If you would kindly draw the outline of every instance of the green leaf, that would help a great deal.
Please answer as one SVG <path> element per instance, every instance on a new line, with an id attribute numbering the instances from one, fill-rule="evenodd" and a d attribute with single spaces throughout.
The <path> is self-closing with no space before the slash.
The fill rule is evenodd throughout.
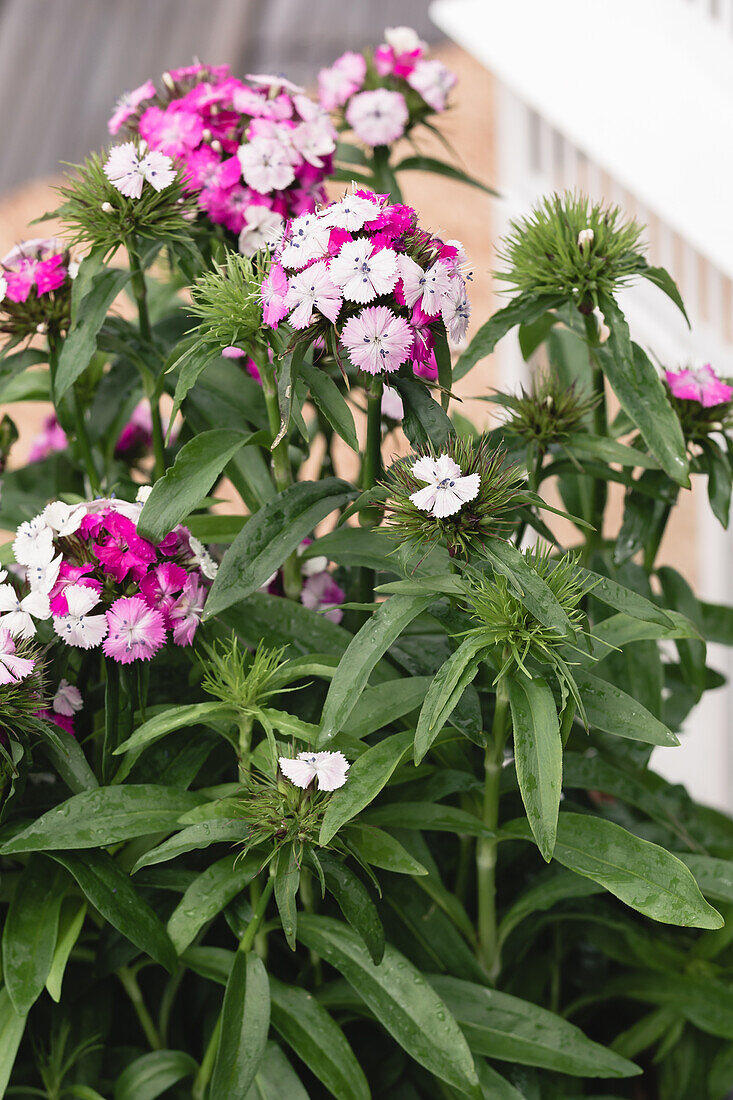
<path id="1" fill-rule="evenodd" d="M 289 1100 L 309 1100 L 308 1094 L 297 1075 L 290 1065 L 284 1053 L 275 1042 L 268 1041 L 264 1055 L 256 1072 L 254 1081 L 245 1100 L 281 1100 L 285 1097 Z"/>
<path id="2" fill-rule="evenodd" d="M 6 988 L 3 985 L 0 989 L 0 1097 L 5 1096 L 5 1092 L 8 1085 L 19 1046 L 25 1029 L 26 1017 L 17 1014 Z"/>
<path id="3" fill-rule="evenodd" d="M 511 1084 L 487 1063 L 481 1059 L 476 1059 L 476 1066 L 479 1078 L 483 1091 L 484 1100 L 524 1100 L 524 1096 Z"/>
<path id="4" fill-rule="evenodd" d="M 716 1055 L 711 1065 L 708 1078 L 709 1100 L 727 1100 L 733 1087 L 733 1045 L 727 1043 Z"/>
<path id="5" fill-rule="evenodd" d="M 729 458 L 712 438 L 707 438 L 700 443 L 702 449 L 699 458 L 700 463 L 707 472 L 708 478 L 708 496 L 711 508 L 715 516 L 723 527 L 727 529 L 730 515 L 731 493 L 733 489 L 733 472 Z"/>
<path id="6" fill-rule="evenodd" d="M 301 369 L 301 376 L 308 385 L 313 402 L 337 434 L 358 454 L 360 450 L 352 412 L 338 386 L 326 371 L 303 362 Z"/>
<path id="7" fill-rule="evenodd" d="M 210 618 L 258 590 L 322 519 L 354 498 L 356 494 L 346 482 L 337 478 L 327 478 L 318 482 L 297 482 L 273 498 L 252 516 L 224 556 L 206 603 L 205 618 Z"/>
<path id="8" fill-rule="evenodd" d="M 459 358 L 453 372 L 454 382 L 465 376 L 477 362 L 491 354 L 499 340 L 517 325 L 531 325 L 550 310 L 558 308 L 566 299 L 560 295 L 543 295 L 539 296 L 519 294 L 506 306 L 495 313 L 475 334 L 468 347 Z"/>
<path id="9" fill-rule="evenodd" d="M 428 875 L 428 871 L 397 839 L 383 830 L 372 827 L 351 824 L 341 837 L 356 850 L 363 861 L 373 866 L 396 873 L 418 876 Z"/>
<path id="10" fill-rule="evenodd" d="M 589 725 L 617 736 L 654 745 L 679 746 L 679 740 L 668 728 L 633 698 L 614 685 L 578 667 L 573 667 L 573 677 L 583 700 Z"/>
<path id="11" fill-rule="evenodd" d="M 138 522 L 138 530 L 141 536 L 155 543 L 159 542 L 198 505 L 209 492 L 234 454 L 252 438 L 243 433 L 217 428 L 197 435 L 182 447 L 173 465 L 155 484 L 144 506 Z"/>
<path id="12" fill-rule="evenodd" d="M 378 607 L 353 638 L 341 659 L 330 686 L 323 710 L 319 746 L 324 745 L 343 729 L 375 665 L 402 633 L 405 628 L 434 601 L 434 595 L 429 593 L 417 596 L 393 596 Z"/>
<path id="13" fill-rule="evenodd" d="M 438 381 L 441 388 L 441 408 L 447 413 L 450 402 L 450 395 L 452 384 L 452 366 L 450 350 L 448 344 L 447 332 L 442 324 L 434 334 L 434 353 L 438 374 Z"/>
<path id="14" fill-rule="evenodd" d="M 87 761 L 83 750 L 73 735 L 60 727 L 54 727 L 54 740 L 47 740 L 44 745 L 44 752 L 61 778 L 75 795 L 98 786 L 98 781 Z"/>
<path id="15" fill-rule="evenodd" d="M 81 854 L 53 852 L 52 857 L 74 877 L 85 896 L 100 915 L 141 951 L 155 960 L 172 972 L 177 966 L 176 954 L 165 928 L 156 914 L 134 888 L 129 878 L 106 852 L 89 850 Z"/>
<path id="16" fill-rule="evenodd" d="M 709 641 L 728 646 L 733 646 L 733 607 L 700 601 L 699 608 L 703 636 Z"/>
<path id="17" fill-rule="evenodd" d="M 209 1093 L 210 1097 L 225 1097 L 229 1100 L 245 1100 L 265 1051 L 270 1019 L 270 992 L 267 972 L 259 956 L 252 952 L 245 954 L 237 950 L 226 986 L 221 1017 L 221 1028 Z"/>
<path id="18" fill-rule="evenodd" d="M 340 658 L 354 636 L 339 625 L 297 602 L 268 594 L 257 592 L 223 614 L 220 620 L 228 630 L 234 630 L 244 644 L 255 649 L 261 642 L 273 647 L 288 646 L 290 655 L 311 658 L 315 652 L 329 658 Z"/>
<path id="19" fill-rule="evenodd" d="M 205 344 L 193 343 L 187 348 L 171 366 L 166 371 L 178 370 L 178 374 L 169 423 L 172 424 L 184 400 L 203 372 L 211 363 L 221 358 L 221 350 L 219 349 L 212 353 L 211 347 Z"/>
<path id="20" fill-rule="evenodd" d="M 452 164 L 431 156 L 416 155 L 406 157 L 394 167 L 394 172 L 409 171 L 421 171 L 442 176 L 478 189 L 491 196 L 497 196 L 498 192 Z"/>
<path id="21" fill-rule="evenodd" d="M 152 744 L 170 732 L 187 727 L 229 719 L 234 720 L 237 714 L 232 708 L 221 702 L 208 702 L 178 706 L 165 710 L 146 721 L 124 742 L 114 750 L 114 755 L 137 751 Z"/>
<path id="22" fill-rule="evenodd" d="M 26 1015 L 42 992 L 52 964 L 57 936 L 60 906 L 63 893 L 63 876 L 59 868 L 52 865 L 41 855 L 33 855 L 23 871 L 9 907 L 3 930 L 2 949 L 3 976 L 6 989 L 19 1015 Z"/>
<path id="23" fill-rule="evenodd" d="M 689 328 L 691 328 L 691 324 L 685 309 L 683 301 L 676 283 L 666 269 L 662 267 L 648 266 L 641 270 L 641 275 L 660 289 L 671 299 L 681 312 L 685 319 Z"/>
<path id="24" fill-rule="evenodd" d="M 669 401 L 658 373 L 642 348 L 630 342 L 626 321 L 620 309 L 610 296 L 599 295 L 599 305 L 612 332 L 607 344 L 595 348 L 594 352 L 622 407 L 639 430 L 648 446 L 670 478 L 681 485 L 689 487 L 689 465 L 684 438 L 679 420 Z"/>
<path id="25" fill-rule="evenodd" d="M 303 989 L 287 985 L 271 977 L 271 1011 L 273 1027 L 330 1093 L 339 1100 L 369 1100 L 371 1095 L 366 1078 L 344 1034 L 329 1014 L 310 993 Z M 272 1100 L 291 1100 L 288 1093 Z"/>
<path id="26" fill-rule="evenodd" d="M 515 594 L 539 622 L 561 635 L 574 639 L 575 635 L 572 625 L 557 599 L 545 582 L 527 561 L 522 553 L 511 544 L 497 539 L 491 538 L 484 541 L 483 552 L 495 571 L 506 578 Z"/>
<path id="27" fill-rule="evenodd" d="M 540 677 L 529 678 L 520 672 L 515 676 L 507 676 L 512 719 L 515 763 L 520 790 L 532 831 L 543 858 L 547 861 L 551 859 L 555 843 L 562 783 L 562 758 L 563 754 L 558 717 L 552 692 L 544 679 Z"/>
<path id="28" fill-rule="evenodd" d="M 666 604 L 680 612 L 696 626 L 701 625 L 698 601 L 684 577 L 671 567 L 664 566 L 656 570 Z M 699 639 L 679 639 L 675 642 L 684 679 L 694 688 L 697 698 L 700 698 L 706 689 L 706 643 Z"/>
<path id="29" fill-rule="evenodd" d="M 326 887 L 335 899 L 340 910 L 346 920 L 362 939 L 375 965 L 379 964 L 383 958 L 385 946 L 385 933 L 375 905 L 365 885 L 347 865 L 327 852 L 319 852 L 318 857 L 325 877 Z"/>
<path id="30" fill-rule="evenodd" d="M 196 1061 L 188 1053 L 172 1050 L 157 1050 L 141 1056 L 126 1066 L 116 1082 L 114 1100 L 154 1100 L 180 1080 L 195 1074 L 198 1068 Z"/>
<path id="31" fill-rule="evenodd" d="M 545 873 L 549 876 L 528 888 L 511 906 L 502 918 L 499 928 L 499 940 L 502 944 L 516 927 L 528 917 L 538 912 L 546 911 L 553 907 L 556 903 L 567 899 L 582 898 L 601 892 L 603 888 L 598 884 L 569 872 L 554 869 Z"/>
<path id="32" fill-rule="evenodd" d="M 728 985 L 708 974 L 701 975 L 647 970 L 634 972 L 628 971 L 620 978 L 612 979 L 603 989 L 604 994 L 626 997 L 646 1003 L 671 1007 L 701 1030 L 721 1038 L 733 1040 L 733 990 Z"/>
<path id="33" fill-rule="evenodd" d="M 383 961 L 375 966 L 360 939 L 347 925 L 327 917 L 303 914 L 300 921 L 299 937 L 304 944 L 341 972 L 385 1029 L 409 1056 L 440 1079 L 479 1100 L 481 1092 L 471 1054 L 464 1038 L 450 1011 L 416 968 L 391 945 L 387 945 Z"/>
<path id="34" fill-rule="evenodd" d="M 261 867 L 262 858 L 260 854 L 251 854 L 239 859 L 236 853 L 228 855 L 211 865 L 203 872 L 197 876 L 187 889 L 168 920 L 167 930 L 175 949 L 179 955 L 192 944 L 200 929 L 212 919 L 250 883 Z"/>
<path id="35" fill-rule="evenodd" d="M 477 1054 L 505 1061 L 553 1070 L 574 1076 L 622 1078 L 636 1075 L 641 1072 L 637 1066 L 587 1038 L 580 1029 L 559 1016 L 531 1003 L 487 987 L 446 976 L 430 976 L 430 983 L 444 1000 L 457 1019 L 472 1051 Z"/>
<path id="36" fill-rule="evenodd" d="M 455 432 L 454 426 L 444 410 L 432 397 L 428 388 L 425 384 L 414 379 L 395 376 L 390 379 L 390 385 L 398 391 L 403 401 L 404 411 L 402 425 L 404 433 L 414 448 L 429 446 L 440 449 Z"/>
<path id="37" fill-rule="evenodd" d="M 385 692 L 384 686 L 380 685 L 365 688 L 349 717 L 348 730 L 350 736 L 362 738 L 393 723 L 414 711 L 424 700 L 431 681 L 430 677 L 415 676 L 390 682 L 389 692 Z"/>
<path id="38" fill-rule="evenodd" d="M 289 946 L 292 951 L 296 950 L 297 909 L 296 898 L 300 883 L 300 867 L 296 854 L 295 847 L 293 843 L 282 846 L 278 851 L 274 887 L 274 893 L 284 935 Z"/>
<path id="39" fill-rule="evenodd" d="M 497 837 L 496 833 L 485 826 L 481 820 L 473 814 L 460 808 L 427 802 L 398 802 L 386 804 L 369 810 L 364 814 L 364 824 L 408 829 L 451 832 L 459 835 L 474 836 Z"/>
<path id="40" fill-rule="evenodd" d="M 186 516 L 185 523 L 193 536 L 205 543 L 220 543 L 225 544 L 233 542 L 249 517 L 242 515 L 226 515 L 202 513 Z"/>
<path id="41" fill-rule="evenodd" d="M 164 786 L 146 784 L 96 788 L 76 795 L 44 814 L 0 849 L 5 854 L 53 850 L 57 851 L 100 847 L 152 833 L 169 831 L 175 827 L 180 816 L 204 801 L 201 795 Z"/>
<path id="42" fill-rule="evenodd" d="M 733 861 L 702 855 L 686 853 L 677 853 L 679 859 L 686 865 L 693 875 L 703 894 L 717 901 L 733 903 Z"/>
<path id="43" fill-rule="evenodd" d="M 564 446 L 567 450 L 577 453 L 582 457 L 588 456 L 606 463 L 616 463 L 623 466 L 659 469 L 659 462 L 653 457 L 633 447 L 628 446 L 608 437 L 595 436 L 578 433 L 572 435 Z"/>
<path id="44" fill-rule="evenodd" d="M 65 969 L 72 950 L 77 941 L 82 929 L 87 910 L 86 902 L 75 897 L 65 897 L 62 902 L 58 925 L 58 931 L 52 963 L 45 983 L 48 993 L 57 1004 L 60 1000 L 61 991 Z"/>
<path id="45" fill-rule="evenodd" d="M 72 321 L 60 353 L 56 373 L 54 389 L 56 403 L 86 369 L 97 348 L 97 338 L 111 304 L 130 279 L 130 271 L 109 267 L 101 268 L 101 258 L 93 252 L 82 261 L 72 289 Z"/>
<path id="46" fill-rule="evenodd" d="M 371 747 L 350 766 L 347 783 L 333 794 L 329 800 L 320 830 L 319 845 L 323 847 L 329 844 L 340 828 L 368 805 L 386 785 L 393 773 L 409 752 L 412 744 L 412 732 L 390 735 L 379 743 Z"/>
<path id="47" fill-rule="evenodd" d="M 678 858 L 657 845 L 641 839 L 609 820 L 581 814 L 563 813 L 559 815 L 557 841 L 553 857 L 574 872 L 596 881 L 630 907 L 659 922 L 684 927 L 713 929 L 722 927 L 723 919 L 704 899 L 691 873 Z M 528 836 L 527 822 L 513 822 L 502 831 L 508 836 Z"/>
<path id="48" fill-rule="evenodd" d="M 593 597 L 609 606 L 634 618 L 668 627 L 678 625 L 672 615 L 656 605 L 653 601 L 603 575 L 577 565 L 576 570 L 578 578 L 588 582 Z"/>
<path id="49" fill-rule="evenodd" d="M 460 701 L 466 689 L 474 680 L 482 659 L 481 654 L 487 648 L 485 639 L 477 636 L 472 636 L 465 639 L 458 648 L 437 672 L 429 688 L 420 713 L 414 739 L 414 758 L 416 766 L 420 763 Z"/>
<path id="50" fill-rule="evenodd" d="M 241 821 L 224 819 L 199 822 L 184 828 L 162 843 L 144 853 L 136 862 L 132 869 L 132 875 L 142 868 L 171 860 L 192 850 L 203 849 L 215 843 L 242 841 L 246 832 Z"/>

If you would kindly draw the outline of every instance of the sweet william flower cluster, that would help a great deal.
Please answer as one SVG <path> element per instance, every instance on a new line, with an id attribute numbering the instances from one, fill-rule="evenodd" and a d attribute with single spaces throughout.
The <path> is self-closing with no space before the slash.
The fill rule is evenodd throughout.
<path id="1" fill-rule="evenodd" d="M 205 550 L 181 524 L 156 545 L 141 537 L 136 528 L 143 503 L 101 499 L 75 505 L 52 501 L 39 515 L 19 527 L 12 549 L 27 590 L 22 596 L 11 583 L 0 584 L 0 627 L 19 639 L 35 635 L 38 621 L 50 620 L 57 636 L 68 646 L 86 649 L 102 646 L 104 655 L 122 664 L 151 659 L 170 636 L 176 645 L 190 645 L 198 628 L 211 579 L 217 568 Z"/>
<path id="2" fill-rule="evenodd" d="M 416 213 L 410 206 L 390 203 L 388 196 L 358 189 L 336 202 L 290 221 L 274 252 L 270 269 L 261 286 L 264 323 L 275 329 L 285 317 L 295 330 L 309 330 L 309 337 L 326 336 L 332 326 L 354 366 L 370 374 L 391 373 L 408 361 L 416 372 L 430 378 L 437 375 L 434 351 L 436 331 L 444 326 L 454 343 L 465 337 L 470 311 L 463 269 L 465 255 L 458 241 L 443 242 L 418 226 Z"/>
<path id="3" fill-rule="evenodd" d="M 251 75 L 243 81 L 232 76 L 227 66 L 194 65 L 165 72 L 160 92 L 150 80 L 120 99 L 108 125 L 112 135 L 124 130 L 143 139 L 150 150 L 176 160 L 183 170 L 186 190 L 196 195 L 199 209 L 212 221 L 238 235 L 241 252 L 253 254 L 281 229 L 284 219 L 312 209 L 326 197 L 322 184 L 331 172 L 336 134 L 326 112 L 299 87 L 277 76 Z"/>
<path id="4" fill-rule="evenodd" d="M 427 46 L 410 27 L 392 27 L 385 30 L 385 41 L 371 54 L 345 52 L 331 67 L 321 70 L 318 80 L 320 102 L 327 110 L 337 112 L 359 141 L 372 148 L 392 144 L 411 130 L 413 126 L 431 114 L 443 112 L 448 104 L 448 95 L 458 79 L 442 62 L 427 56 Z"/>

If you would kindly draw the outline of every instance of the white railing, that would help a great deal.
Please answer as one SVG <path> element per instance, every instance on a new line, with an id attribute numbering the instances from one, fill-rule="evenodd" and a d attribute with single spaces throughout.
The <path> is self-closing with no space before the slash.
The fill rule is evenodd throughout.
<path id="1" fill-rule="evenodd" d="M 693 325 L 689 331 L 677 309 L 655 288 L 644 283 L 621 297 L 636 339 L 653 349 L 659 360 L 672 368 L 690 360 L 711 361 L 721 373 L 733 375 L 733 242 L 727 210 L 725 231 L 715 234 L 716 219 L 701 215 L 691 224 L 694 177 L 682 180 L 680 140 L 670 147 L 674 131 L 660 122 L 659 105 L 645 103 L 665 71 L 662 57 L 658 76 L 647 74 L 636 95 L 622 94 L 613 85 L 604 93 L 592 89 L 591 72 L 602 49 L 603 19 L 639 19 L 620 28 L 609 27 L 610 37 L 644 33 L 654 22 L 644 18 L 659 0 L 617 0 L 612 18 L 606 5 L 566 0 L 439 0 L 430 10 L 438 25 L 498 75 L 494 119 L 499 177 L 494 182 L 504 197 L 496 205 L 492 231 L 498 237 L 512 218 L 527 211 L 537 197 L 550 191 L 577 188 L 621 206 L 646 226 L 651 261 L 669 268 L 677 281 Z M 733 691 L 729 688 L 708 694 L 688 720 L 682 749 L 658 753 L 654 764 L 673 780 L 683 781 L 698 799 L 733 809 Z M 697 513 L 698 592 L 711 601 L 733 603 L 733 540 L 712 517 L 704 491 L 699 493 Z M 733 39 L 733 0 L 667 0 L 667 16 L 677 7 L 680 24 L 667 18 L 663 36 L 648 45 L 676 56 L 683 43 L 672 39 L 691 35 L 692 16 L 705 42 L 713 29 L 717 50 L 724 30 Z M 706 173 L 728 172 L 710 183 L 710 190 L 729 190 L 733 179 L 730 160 L 716 166 L 714 147 L 709 156 L 698 161 L 699 203 L 706 204 Z M 515 341 L 509 336 L 500 346 L 500 369 L 503 384 L 516 384 L 526 370 Z M 718 119 L 729 101 L 733 118 L 733 86 L 713 79 L 704 85 L 710 97 L 719 88 L 722 100 L 711 98 L 699 112 Z M 733 678 L 733 661 L 726 650 L 712 646 L 708 663 Z M 585 55 L 579 45 L 577 18 L 582 14 L 590 50 Z M 668 174 L 680 173 L 681 199 L 668 186 Z M 664 194 L 663 213 L 653 205 L 655 180 Z M 591 115 L 577 98 L 592 94 L 598 97 Z M 618 111 L 629 128 L 628 142 L 622 126 L 611 133 Z M 522 42 L 512 66 L 511 55 L 522 22 Z M 569 67 L 577 72 L 576 95 L 570 94 Z M 688 68 L 677 76 L 693 85 L 697 75 Z M 553 72 L 567 85 L 568 95 L 553 86 Z M 733 43 L 727 43 L 729 69 L 733 70 Z M 534 15 L 547 21 L 539 28 L 531 22 Z M 635 58 L 645 55 L 637 40 Z M 635 75 L 631 67 L 626 78 L 633 83 Z M 574 23 L 563 23 L 563 10 Z"/>

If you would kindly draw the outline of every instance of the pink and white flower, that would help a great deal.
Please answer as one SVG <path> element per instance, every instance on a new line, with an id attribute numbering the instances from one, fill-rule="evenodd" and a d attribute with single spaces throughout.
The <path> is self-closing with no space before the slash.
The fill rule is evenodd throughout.
<path id="1" fill-rule="evenodd" d="M 418 303 L 422 311 L 430 317 L 436 316 L 440 311 L 444 299 L 451 290 L 450 270 L 440 261 L 436 261 L 426 271 L 409 256 L 401 256 L 399 262 L 399 274 L 402 281 L 404 297 L 407 305 L 411 307 Z"/>
<path id="2" fill-rule="evenodd" d="M 112 149 L 104 166 L 104 171 L 111 183 L 124 196 L 137 199 L 141 197 L 144 182 L 148 182 L 157 193 L 171 185 L 177 174 L 170 157 L 161 152 L 153 150 L 145 152 L 143 148 L 138 149 L 134 142 L 127 142 Z"/>
<path id="3" fill-rule="evenodd" d="M 346 52 L 329 68 L 325 68 L 320 71 L 318 77 L 319 98 L 323 107 L 329 111 L 344 105 L 350 97 L 362 87 L 366 76 L 366 60 L 360 53 Z"/>
<path id="4" fill-rule="evenodd" d="M 683 369 L 678 372 L 665 371 L 666 380 L 673 395 L 679 399 L 695 401 L 704 407 L 709 407 L 730 402 L 733 397 L 733 387 L 722 381 L 709 363 L 705 365 Z"/>
<path id="5" fill-rule="evenodd" d="M 457 82 L 457 75 L 452 72 L 438 59 L 422 59 L 417 61 L 415 67 L 406 77 L 408 84 L 419 93 L 425 102 L 437 112 L 446 110 L 448 95 Z"/>
<path id="6" fill-rule="evenodd" d="M 109 134 L 115 135 L 136 111 L 140 104 L 155 97 L 156 93 L 155 86 L 151 80 L 147 81 L 132 91 L 124 93 L 118 100 L 112 115 L 108 123 Z"/>
<path id="7" fill-rule="evenodd" d="M 21 682 L 31 674 L 35 666 L 35 660 L 17 656 L 15 642 L 10 632 L 7 628 L 0 626 L 0 684 L 4 685 Z"/>
<path id="8" fill-rule="evenodd" d="M 376 306 L 362 310 L 360 314 L 349 319 L 344 326 L 341 339 L 354 365 L 372 375 L 384 372 L 393 372 L 408 358 L 413 339 L 413 333 L 408 323 L 384 306 Z"/>
<path id="9" fill-rule="evenodd" d="M 163 614 L 155 608 L 151 608 L 141 597 L 119 597 L 106 613 L 106 621 L 108 632 L 103 644 L 104 654 L 121 664 L 128 664 L 136 660 L 150 660 L 165 642 L 165 624 Z"/>
<path id="10" fill-rule="evenodd" d="M 53 617 L 53 627 L 58 636 L 69 646 L 85 649 L 96 648 L 107 635 L 107 620 L 103 614 L 88 614 L 100 603 L 100 597 L 93 589 L 77 585 L 69 585 L 64 594 L 68 609 L 67 614 Z"/>
<path id="11" fill-rule="evenodd" d="M 65 716 L 70 717 L 82 709 L 83 705 L 82 695 L 78 688 L 74 685 L 70 684 L 66 679 L 61 679 L 52 702 L 52 707 L 55 712 Z"/>
<path id="12" fill-rule="evenodd" d="M 337 319 L 343 300 L 340 289 L 334 282 L 325 261 L 320 261 L 313 264 L 291 278 L 285 304 L 290 313 L 289 322 L 296 329 L 303 329 L 309 326 L 315 308 L 333 323 Z"/>
<path id="13" fill-rule="evenodd" d="M 44 421 L 41 431 L 34 439 L 28 455 L 28 464 L 42 461 L 52 454 L 65 451 L 68 446 L 68 439 L 55 414 L 51 413 Z"/>
<path id="14" fill-rule="evenodd" d="M 412 473 L 418 480 L 428 482 L 426 487 L 410 495 L 411 502 L 418 508 L 437 518 L 444 518 L 458 512 L 465 503 L 474 499 L 478 493 L 480 485 L 480 478 L 478 474 L 463 475 L 459 465 L 448 455 L 444 454 L 435 459 L 429 456 L 420 457 L 413 465 Z"/>
<path id="15" fill-rule="evenodd" d="M 288 290 L 288 277 L 280 264 L 272 263 L 268 274 L 261 284 L 261 297 L 263 309 L 263 320 L 269 327 L 276 328 L 278 324 L 287 314 L 288 308 L 285 304 Z"/>
<path id="16" fill-rule="evenodd" d="M 397 421 L 401 421 L 404 415 L 404 406 L 399 392 L 388 385 L 384 385 L 382 390 L 381 409 L 382 416 L 388 419 Z"/>
<path id="17" fill-rule="evenodd" d="M 364 304 L 372 301 L 377 297 L 393 290 L 398 279 L 397 255 L 391 248 L 385 248 L 374 252 L 372 243 L 367 237 L 347 242 L 330 264 L 330 273 L 333 280 L 341 289 L 345 299 Z"/>
<path id="18" fill-rule="evenodd" d="M 336 146 L 334 138 L 334 132 L 328 121 L 320 118 L 315 118 L 302 123 L 292 132 L 292 144 L 306 162 L 318 168 L 324 168 L 325 160 L 334 153 Z"/>
<path id="19" fill-rule="evenodd" d="M 180 646 L 187 646 L 191 644 L 202 617 L 206 596 L 206 589 L 194 574 L 188 578 L 180 595 L 170 610 L 169 617 L 172 630 L 174 643 Z"/>
<path id="20" fill-rule="evenodd" d="M 331 792 L 345 785 L 347 779 L 349 764 L 341 752 L 323 751 L 319 752 L 301 752 L 295 759 L 284 757 L 279 758 L 280 769 L 284 776 L 300 789 L 307 789 L 315 778 L 318 790 Z"/>
<path id="21" fill-rule="evenodd" d="M 36 627 L 34 619 L 48 619 L 51 615 L 48 595 L 38 591 L 31 591 L 21 599 L 11 584 L 0 584 L 0 627 L 9 631 L 12 636 L 24 639 L 33 637 L 36 633 Z"/>
<path id="22" fill-rule="evenodd" d="M 330 204 L 325 210 L 322 216 L 323 224 L 353 233 L 362 229 L 366 222 L 374 220 L 378 213 L 374 202 L 358 195 L 347 193 L 340 201 Z"/>
<path id="23" fill-rule="evenodd" d="M 283 240 L 279 257 L 281 265 L 287 269 L 300 270 L 313 260 L 325 257 L 329 239 L 329 228 L 321 217 L 314 213 L 306 213 L 293 220 Z"/>
<path id="24" fill-rule="evenodd" d="M 148 605 L 160 611 L 163 616 L 166 627 L 170 626 L 169 616 L 179 594 L 183 589 L 188 579 L 188 573 L 183 567 L 171 562 L 166 562 L 151 569 L 139 583 L 140 592 Z"/>
<path id="25" fill-rule="evenodd" d="M 267 194 L 275 190 L 282 190 L 290 185 L 295 179 L 295 174 L 292 157 L 287 149 L 281 141 L 265 138 L 256 138 L 246 144 L 239 146 L 237 153 L 241 166 L 244 180 L 250 187 L 262 194 Z"/>
<path id="26" fill-rule="evenodd" d="M 441 308 L 441 313 L 446 329 L 451 340 L 455 345 L 465 339 L 470 317 L 470 303 L 467 296 L 465 280 L 459 275 L 453 275 L 450 279 L 450 286 L 443 298 Z"/>
<path id="27" fill-rule="evenodd" d="M 370 147 L 389 145 L 404 135 L 409 115 L 404 97 L 401 93 L 382 88 L 370 91 L 360 92 L 349 101 L 346 111 L 346 120 L 357 138 Z"/>

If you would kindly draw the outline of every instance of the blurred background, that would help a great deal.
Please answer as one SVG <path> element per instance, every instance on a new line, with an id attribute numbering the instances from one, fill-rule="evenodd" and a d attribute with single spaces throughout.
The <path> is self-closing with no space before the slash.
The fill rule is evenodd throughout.
<path id="1" fill-rule="evenodd" d="M 0 0 L 0 100 L 3 104 L 0 168 L 0 256 L 25 237 L 39 235 L 28 223 L 56 204 L 53 190 L 65 162 L 74 162 L 108 143 L 107 120 L 119 94 L 192 59 L 230 64 L 235 73 L 274 72 L 313 87 L 318 71 L 345 50 L 379 44 L 385 26 L 412 25 L 459 78 L 452 107 L 438 122 L 467 170 L 500 190 L 497 201 L 450 181 L 414 174 L 401 177 L 406 198 L 442 237 L 463 239 L 473 270 L 473 331 L 497 305 L 492 285 L 493 245 L 511 217 L 525 212 L 540 193 L 575 186 L 623 205 L 646 225 L 652 260 L 667 266 L 680 285 L 694 325 L 691 334 L 655 288 L 635 288 L 624 304 L 638 341 L 653 348 L 668 367 L 692 360 L 711 361 L 720 374 L 733 374 L 733 225 L 729 213 L 730 151 L 717 135 L 718 120 L 733 103 L 733 0 L 616 0 L 612 24 L 601 5 L 577 0 L 322 0 Z M 697 798 L 733 809 L 732 692 L 711 692 L 691 718 L 683 748 L 658 754 L 657 767 L 672 779 L 684 780 Z M 705 598 L 733 604 L 732 543 L 711 518 L 703 490 L 682 494 L 658 559 L 677 568 Z M 470 400 L 492 386 L 515 387 L 527 374 L 511 336 L 491 359 L 478 366 L 461 384 L 464 408 L 481 428 L 489 423 L 488 405 Z M 10 464 L 22 465 L 48 410 L 36 402 L 8 408 L 21 433 Z M 730 675 L 733 670 L 727 653 L 712 646 L 710 664 Z M 615 533 L 621 521 L 622 493 L 615 495 L 608 530 Z M 423 152 L 438 152 L 426 139 Z"/>

